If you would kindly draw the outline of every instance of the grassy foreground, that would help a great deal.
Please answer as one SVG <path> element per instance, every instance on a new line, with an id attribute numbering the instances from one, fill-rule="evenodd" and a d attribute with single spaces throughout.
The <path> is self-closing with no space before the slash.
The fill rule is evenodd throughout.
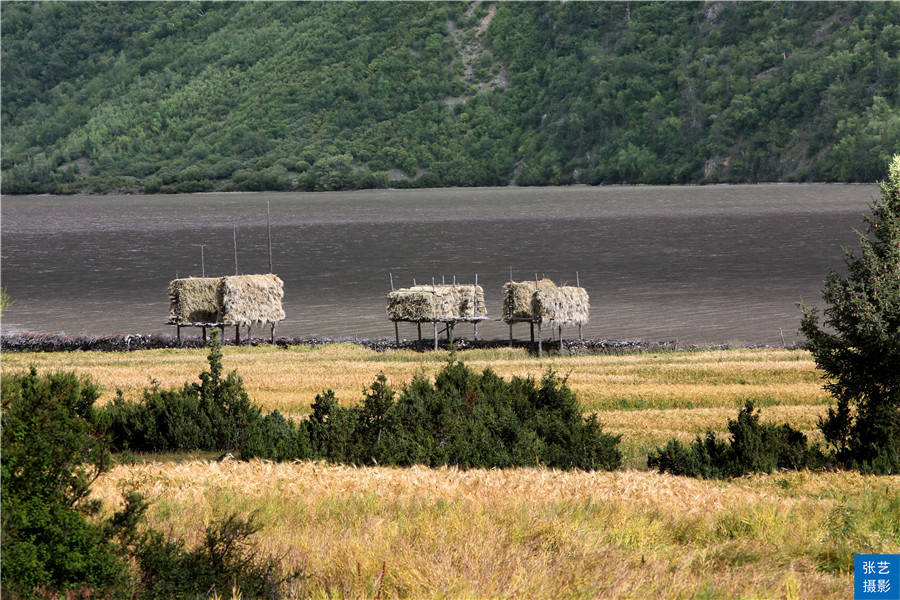
<path id="1" fill-rule="evenodd" d="M 521 349 L 464 351 L 459 356 L 476 371 L 489 367 L 504 377 L 529 375 L 539 378 L 548 368 L 567 378 L 586 411 L 598 411 L 607 430 L 621 435 L 625 466 L 643 468 L 647 452 L 673 437 L 686 441 L 709 428 L 722 431 L 748 398 L 762 409 L 763 420 L 788 422 L 814 439 L 822 439 L 815 425 L 829 401 L 810 355 L 803 351 L 737 349 L 720 351 L 617 355 L 599 355 L 534 358 Z M 276 409 L 289 416 L 299 417 L 307 414 L 317 392 L 332 388 L 343 403 L 358 403 L 378 373 L 384 373 L 392 386 L 399 387 L 418 373 L 435 374 L 447 360 L 447 352 L 396 351 L 381 353 L 348 344 L 316 348 L 224 347 L 224 368 L 238 370 L 252 399 L 268 410 Z M 66 369 L 90 376 L 102 388 L 101 404 L 114 396 L 117 387 L 129 398 L 138 398 L 141 390 L 155 380 L 163 387 L 179 386 L 186 381 L 194 381 L 206 365 L 206 351 L 197 349 L 167 349 L 122 353 L 83 352 L 3 354 L 2 372 L 22 370 L 33 364 L 41 371 Z"/>
<path id="2" fill-rule="evenodd" d="M 847 598 L 851 592 L 849 569 L 854 552 L 900 553 L 900 477 L 872 477 L 849 473 L 779 473 L 724 482 L 694 480 L 644 472 L 646 452 L 670 437 L 689 439 L 706 428 L 721 430 L 747 398 L 762 406 L 763 420 L 785 421 L 821 440 L 814 426 L 829 401 L 810 356 L 803 351 L 739 350 L 632 355 L 532 358 L 520 350 L 463 351 L 460 357 L 477 371 L 488 366 L 502 375 L 540 375 L 550 367 L 567 378 L 588 411 L 598 411 L 607 429 L 621 434 L 627 470 L 609 473 L 560 472 L 544 469 L 476 470 L 331 466 L 319 463 L 212 462 L 208 456 L 150 456 L 132 465 L 121 465 L 95 483 L 94 493 L 112 511 L 125 488 L 136 486 L 151 500 L 150 524 L 196 544 L 209 520 L 233 512 L 257 512 L 265 527 L 257 536 L 261 553 L 280 557 L 286 567 L 301 568 L 307 576 L 295 590 L 296 597 L 341 598 Z M 254 401 L 301 418 L 317 392 L 332 387 L 343 402 L 355 402 L 380 371 L 397 387 L 419 372 L 434 374 L 446 361 L 446 353 L 376 352 L 340 345 L 315 349 L 225 348 L 225 367 L 240 372 Z M 40 370 L 72 370 L 89 375 L 102 386 L 104 402 L 120 387 L 131 398 L 153 378 L 166 388 L 193 380 L 206 364 L 203 350 L 157 350 L 129 353 L 2 354 L 3 373 L 35 366 Z"/>
<path id="3" fill-rule="evenodd" d="M 200 542 L 204 524 L 225 513 L 257 511 L 266 528 L 258 536 L 260 552 L 281 557 L 285 565 L 302 569 L 308 577 L 295 588 L 296 596 L 323 598 L 784 598 L 847 599 L 852 592 L 848 570 L 854 552 L 900 552 L 900 477 L 866 477 L 850 473 L 786 473 L 715 482 L 633 471 L 584 473 L 537 469 L 477 470 L 330 466 L 318 463 L 214 462 L 192 460 L 118 467 L 95 485 L 95 495 L 113 505 L 122 486 L 137 485 L 153 500 L 150 523 L 194 543 Z"/>

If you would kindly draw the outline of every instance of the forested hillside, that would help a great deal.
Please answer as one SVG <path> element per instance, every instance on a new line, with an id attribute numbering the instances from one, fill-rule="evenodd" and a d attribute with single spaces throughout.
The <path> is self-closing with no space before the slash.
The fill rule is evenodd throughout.
<path id="1" fill-rule="evenodd" d="M 900 3 L 435 3 L 3 2 L 2 7 L 2 188 L 4 193 L 105 191 L 180 192 L 215 190 L 328 190 L 366 187 L 778 181 L 872 181 L 882 178 L 891 153 L 900 150 Z"/>

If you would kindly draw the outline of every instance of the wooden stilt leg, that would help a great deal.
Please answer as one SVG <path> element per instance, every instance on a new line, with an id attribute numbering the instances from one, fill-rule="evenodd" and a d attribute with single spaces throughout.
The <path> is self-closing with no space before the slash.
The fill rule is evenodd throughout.
<path id="1" fill-rule="evenodd" d="M 531 343 L 535 343 L 535 337 L 534 324 L 532 321 L 530 324 L 530 333 Z"/>
<path id="2" fill-rule="evenodd" d="M 434 335 L 434 350 L 437 351 L 438 349 L 438 326 L 436 320 L 434 323 L 433 321 Z"/>
<path id="3" fill-rule="evenodd" d="M 240 325 L 235 324 L 235 346 L 239 346 L 241 342 L 240 333 Z"/>
<path id="4" fill-rule="evenodd" d="M 418 349 L 422 351 L 422 336 L 421 323 L 417 323 L 418 341 Z"/>
<path id="5" fill-rule="evenodd" d="M 538 353 L 538 357 L 542 357 L 542 341 L 541 328 L 541 324 L 542 323 L 538 322 L 537 331 Z"/>
<path id="6" fill-rule="evenodd" d="M 207 343 L 207 327 L 205 326 L 203 327 L 202 328 L 202 334 L 203 344 L 206 345 Z"/>
<path id="7" fill-rule="evenodd" d="M 270 335 L 270 340 L 273 345 L 275 344 L 275 329 L 276 325 L 274 322 L 271 324 Z"/>
<path id="8" fill-rule="evenodd" d="M 399 334 L 398 322 L 396 321 L 394 322 L 395 328 L 395 339 L 397 346 L 400 343 Z"/>
<path id="9" fill-rule="evenodd" d="M 474 322 L 474 340 L 477 341 L 478 341 L 478 321 Z"/>
<path id="10" fill-rule="evenodd" d="M 583 331 L 583 325 L 579 324 L 579 337 L 580 341 L 583 341 L 584 340 Z"/>
<path id="11" fill-rule="evenodd" d="M 176 337 L 177 343 L 180 347 L 181 343 L 181 329 L 180 325 L 176 325 Z"/>
<path id="12" fill-rule="evenodd" d="M 560 324 L 559 329 L 559 349 L 561 353 L 563 351 L 563 349 L 562 326 Z"/>
<path id="13" fill-rule="evenodd" d="M 513 326 L 511 322 L 509 325 L 509 347 L 512 348 L 513 346 Z"/>

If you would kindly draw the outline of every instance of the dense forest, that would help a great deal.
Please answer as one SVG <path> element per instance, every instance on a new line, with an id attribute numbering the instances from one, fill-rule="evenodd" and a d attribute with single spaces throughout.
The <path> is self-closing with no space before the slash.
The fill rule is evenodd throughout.
<path id="1" fill-rule="evenodd" d="M 4 2 L 2 6 L 2 189 L 4 193 L 179 192 L 222 190 L 327 190 L 378 187 L 790 181 L 873 181 L 883 177 L 891 154 L 900 150 L 900 3 L 732 2 L 680 3 L 477 3 Z"/>

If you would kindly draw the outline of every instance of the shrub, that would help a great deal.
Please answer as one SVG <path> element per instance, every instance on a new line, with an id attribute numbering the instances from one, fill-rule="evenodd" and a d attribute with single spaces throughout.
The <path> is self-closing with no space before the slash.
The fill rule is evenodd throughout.
<path id="1" fill-rule="evenodd" d="M 688 447 L 677 440 L 671 440 L 663 447 L 648 455 L 648 467 L 678 475 L 709 478 L 737 477 L 753 472 L 769 473 L 776 469 L 796 469 L 821 467 L 825 459 L 816 446 L 810 447 L 803 433 L 786 425 L 760 424 L 759 411 L 755 412 L 752 402 L 748 401 L 739 412 L 736 420 L 729 420 L 728 427 L 731 437 L 730 443 L 719 439 L 713 431 L 707 431 L 704 437 L 698 436 Z"/>
<path id="2" fill-rule="evenodd" d="M 283 578 L 274 559 L 261 560 L 256 556 L 251 536 L 262 528 L 253 514 L 247 520 L 234 514 L 213 523 L 206 528 L 203 542 L 197 549 L 186 551 L 182 541 L 170 541 L 159 532 L 151 531 L 142 537 L 133 552 L 138 568 L 138 600 L 149 600 L 167 598 L 207 598 L 212 593 L 220 595 L 239 589 L 241 596 L 252 598 L 279 598 L 282 584 L 297 577 L 295 572 Z"/>
<path id="3" fill-rule="evenodd" d="M 251 403 L 240 377 L 233 371 L 223 378 L 221 345 L 214 333 L 208 361 L 210 368 L 199 375 L 200 383 L 185 384 L 180 390 L 161 390 L 155 385 L 144 391 L 142 402 L 129 402 L 119 394 L 109 406 L 97 412 L 97 421 L 108 431 L 114 448 L 118 450 L 127 449 L 138 451 L 205 450 L 232 450 L 244 444 L 247 437 L 253 429 L 260 426 L 261 410 Z"/>
<path id="4" fill-rule="evenodd" d="M 26 374 L 2 378 L 2 475 L 0 479 L 2 511 L 3 597 L 24 598 L 62 594 L 69 597 L 137 598 L 142 599 L 206 597 L 211 590 L 228 591 L 234 586 L 246 597 L 278 598 L 282 584 L 297 574 L 282 577 L 274 560 L 257 558 L 250 537 L 260 529 L 253 515 L 247 520 L 234 514 L 213 522 L 207 529 L 202 546 L 186 551 L 182 542 L 173 542 L 158 532 L 141 526 L 147 505 L 137 491 L 126 492 L 124 508 L 108 518 L 99 518 L 101 502 L 88 500 L 91 483 L 112 465 L 108 440 L 96 429 L 93 405 L 99 394 L 91 382 L 66 373 L 39 377 L 33 368 Z"/>
<path id="5" fill-rule="evenodd" d="M 488 369 L 479 375 L 452 356 L 448 364 L 438 373 L 433 384 L 423 376 L 418 376 L 398 394 L 388 386 L 382 374 L 372 383 L 359 407 L 341 407 L 331 391 L 317 396 L 309 419 L 296 426 L 281 420 L 265 425 L 277 433 L 270 434 L 261 426 L 258 434 L 251 435 L 241 450 L 242 457 L 256 456 L 281 460 L 292 458 L 314 458 L 355 464 L 432 465 L 455 465 L 465 468 L 511 467 L 541 464 L 555 468 L 614 469 L 622 462 L 617 446 L 620 437 L 605 434 L 595 416 L 585 419 L 575 396 L 562 380 L 549 372 L 538 385 L 533 379 L 514 378 L 507 382 Z"/>
<path id="6" fill-rule="evenodd" d="M 4 377 L 2 399 L 2 500 L 3 594 L 30 597 L 37 588 L 65 591 L 80 587 L 98 591 L 118 589 L 126 581 L 126 565 L 116 553 L 115 540 L 119 530 L 115 525 L 125 519 L 97 520 L 100 503 L 87 500 L 91 483 L 112 465 L 109 450 L 99 439 L 91 418 L 92 405 L 99 395 L 94 385 L 68 372 L 40 377 L 33 367 L 28 374 Z M 134 506 L 127 506 L 125 511 L 134 511 Z"/>

